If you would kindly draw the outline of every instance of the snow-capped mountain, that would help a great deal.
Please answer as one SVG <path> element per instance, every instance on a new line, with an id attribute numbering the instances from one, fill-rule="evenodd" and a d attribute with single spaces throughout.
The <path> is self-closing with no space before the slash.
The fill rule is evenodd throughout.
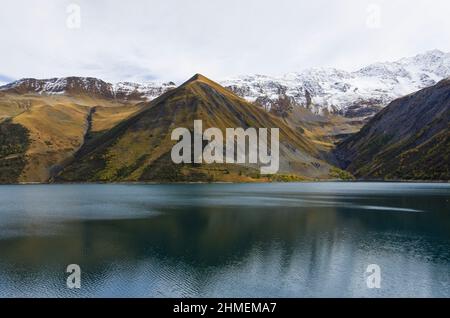
<path id="1" fill-rule="evenodd" d="M 96 78 L 86 77 L 66 77 L 64 78 L 40 79 L 27 78 L 19 80 L 0 87 L 0 91 L 12 91 L 23 94 L 28 93 L 43 95 L 84 94 L 93 97 L 99 97 L 115 99 L 130 100 L 151 100 L 157 97 L 176 86 L 173 82 L 166 83 L 158 81 L 139 84 L 135 83 L 123 82 L 112 84 Z"/>
<path id="2" fill-rule="evenodd" d="M 120 82 L 113 85 L 113 90 L 117 98 L 128 99 L 144 99 L 150 101 L 158 97 L 169 90 L 175 88 L 176 84 L 173 82 L 162 82 L 155 81 L 151 82 L 141 83 L 123 82 Z"/>
<path id="3" fill-rule="evenodd" d="M 267 109 L 274 107 L 306 107 L 317 113 L 329 112 L 342 114 L 349 117 L 362 117 L 371 116 L 395 99 L 433 85 L 439 81 L 450 76 L 450 53 L 445 53 L 438 50 L 434 50 L 408 58 L 404 58 L 394 62 L 375 63 L 354 72 L 349 72 L 332 68 L 315 68 L 296 73 L 291 73 L 281 76 L 249 75 L 219 80 L 219 83 L 247 100 L 261 105 Z M 23 79 L 0 87 L 0 91 L 10 90 L 19 93 L 30 93 L 46 95 L 65 94 L 78 94 L 82 93 L 95 97 L 114 98 L 124 100 L 145 100 L 149 101 L 176 87 L 175 83 L 171 82 L 166 83 L 158 81 L 143 83 L 122 82 L 114 84 L 108 83 L 96 78 L 82 77 L 68 77 L 41 80 L 35 79 Z"/>
<path id="4" fill-rule="evenodd" d="M 74 77 L 66 77 L 64 78 L 40 79 L 28 78 L 22 79 L 0 87 L 0 91 L 11 91 L 24 94 L 55 95 L 83 93 L 88 94 L 93 97 L 98 97 L 100 96 L 109 98 L 113 98 L 114 94 L 112 87 L 112 85 L 96 78 Z"/>
<path id="5" fill-rule="evenodd" d="M 409 58 L 404 58 L 395 62 L 375 63 L 354 72 L 348 72 L 331 68 L 316 68 L 297 73 L 292 73 L 277 77 L 260 75 L 236 77 L 221 81 L 222 84 L 247 100 L 261 104 L 267 109 L 277 105 L 280 100 L 289 100 L 291 105 L 307 107 L 318 113 L 322 113 L 326 110 L 330 112 L 337 112 L 351 117 L 372 115 L 393 100 L 421 89 L 435 84 L 439 81 L 450 76 L 450 54 L 435 50 Z"/>

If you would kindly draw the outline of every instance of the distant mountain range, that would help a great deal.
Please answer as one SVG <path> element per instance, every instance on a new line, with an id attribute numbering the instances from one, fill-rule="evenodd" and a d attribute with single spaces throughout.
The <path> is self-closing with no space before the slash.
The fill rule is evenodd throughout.
<path id="1" fill-rule="evenodd" d="M 114 84 L 108 83 L 100 79 L 87 77 L 67 77 L 63 78 L 41 79 L 26 78 L 16 81 L 0 87 L 0 92 L 13 92 L 23 94 L 55 95 L 72 94 L 70 95 L 83 94 L 93 97 L 124 100 L 142 100 L 149 101 L 154 99 L 167 91 L 176 87 L 175 83 L 171 82 L 164 83 L 162 82 L 152 82 L 141 84 L 126 82 L 121 82 Z"/>
<path id="2" fill-rule="evenodd" d="M 317 68 L 298 73 L 292 73 L 279 77 L 273 77 L 262 75 L 244 76 L 222 81 L 220 83 L 250 101 L 254 101 L 269 108 L 283 100 L 288 99 L 292 105 L 306 107 L 317 113 L 329 112 L 336 113 L 349 117 L 364 117 L 373 115 L 393 100 L 421 89 L 435 84 L 445 78 L 450 77 L 450 54 L 435 50 L 409 58 L 404 58 L 395 62 L 375 63 L 354 72 L 349 72 L 332 68 Z"/>
<path id="3" fill-rule="evenodd" d="M 348 117 L 370 117 L 395 99 L 433 85 L 445 78 L 450 77 L 450 53 L 445 53 L 438 50 L 434 50 L 422 54 L 392 62 L 376 63 L 354 72 L 349 72 L 332 68 L 316 68 L 297 73 L 292 73 L 277 77 L 262 75 L 250 75 L 220 80 L 219 83 L 250 102 L 263 106 L 267 109 L 288 104 L 293 107 L 298 106 L 308 108 L 315 114 L 335 113 Z M 173 82 L 159 82 L 135 83 L 123 82 L 115 84 L 108 83 L 94 78 L 84 78 L 71 77 L 67 78 L 55 78 L 46 80 L 24 79 L 0 87 L 0 91 L 13 90 L 23 93 L 36 93 L 45 95 L 78 92 L 89 93 L 94 96 L 99 96 L 124 100 L 135 100 L 150 101 L 176 86 Z"/>
<path id="4" fill-rule="evenodd" d="M 309 71 L 273 80 L 263 76 L 248 77 L 221 82 L 224 86 L 198 74 L 178 87 L 173 82 L 140 84 L 130 83 L 111 84 L 96 78 L 69 77 L 45 80 L 24 79 L 0 87 L 0 183 L 36 182 L 121 181 L 248 181 L 349 179 L 354 178 L 380 180 L 450 180 L 449 138 L 450 104 L 450 80 L 439 78 L 449 76 L 449 55 L 438 51 L 432 51 L 424 54 L 390 63 L 375 64 L 353 73 L 326 69 Z M 175 165 L 170 161 L 170 151 L 175 142 L 170 139 L 171 130 L 180 126 L 191 129 L 195 119 L 201 119 L 206 127 L 217 127 L 223 131 L 228 127 L 280 128 L 280 170 L 277 176 L 260 175 L 258 166 L 249 164 Z"/>

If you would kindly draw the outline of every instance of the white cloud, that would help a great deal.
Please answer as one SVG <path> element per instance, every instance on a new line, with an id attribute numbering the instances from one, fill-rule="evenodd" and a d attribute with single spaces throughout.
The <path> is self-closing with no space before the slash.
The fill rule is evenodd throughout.
<path id="1" fill-rule="evenodd" d="M 3 3 L 0 15 L 0 27 L 2 31 L 2 49 L 0 53 L 0 74 L 11 78 L 64 76 L 73 75 L 98 77 L 113 81 L 124 80 L 142 80 L 156 78 L 181 82 L 197 72 L 216 78 L 248 73 L 279 74 L 316 66 L 332 66 L 351 70 L 376 61 L 392 60 L 434 49 L 450 51 L 450 20 L 447 16 L 450 9 L 448 0 L 435 0 L 431 3 L 424 0 L 371 0 L 318 0 L 314 1 L 286 0 L 230 0 L 224 1 L 202 0 L 135 0 L 127 2 L 116 0 L 81 0 L 77 1 L 43 0 L 39 1 L 17 0 Z M 81 29 L 66 28 L 67 5 L 77 3 L 81 9 Z M 366 24 L 374 4 L 380 6 L 379 24 Z"/>

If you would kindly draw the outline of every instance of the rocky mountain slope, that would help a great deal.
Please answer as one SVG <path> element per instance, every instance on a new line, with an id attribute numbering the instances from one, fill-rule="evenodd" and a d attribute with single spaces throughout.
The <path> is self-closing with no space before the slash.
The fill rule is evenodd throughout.
<path id="1" fill-rule="evenodd" d="M 450 180 L 450 79 L 446 79 L 433 86 L 396 100 L 371 119 L 360 131 L 337 146 L 335 153 L 344 168 L 361 178 L 377 179 Z"/>

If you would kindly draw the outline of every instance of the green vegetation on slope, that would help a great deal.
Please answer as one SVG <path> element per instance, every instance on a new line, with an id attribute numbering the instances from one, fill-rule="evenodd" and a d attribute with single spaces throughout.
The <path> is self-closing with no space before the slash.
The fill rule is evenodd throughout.
<path id="1" fill-rule="evenodd" d="M 434 86 L 397 100 L 393 102 L 365 125 L 361 131 L 338 145 L 335 154 L 343 167 L 358 177 L 366 179 L 395 180 L 450 180 L 450 163 L 449 156 L 450 142 L 450 80 L 444 80 Z"/>
<path id="2" fill-rule="evenodd" d="M 18 180 L 26 164 L 26 155 L 25 155 L 30 143 L 28 130 L 21 125 L 13 123 L 9 120 L 7 120 L 0 123 L 0 183 L 16 183 Z"/>

